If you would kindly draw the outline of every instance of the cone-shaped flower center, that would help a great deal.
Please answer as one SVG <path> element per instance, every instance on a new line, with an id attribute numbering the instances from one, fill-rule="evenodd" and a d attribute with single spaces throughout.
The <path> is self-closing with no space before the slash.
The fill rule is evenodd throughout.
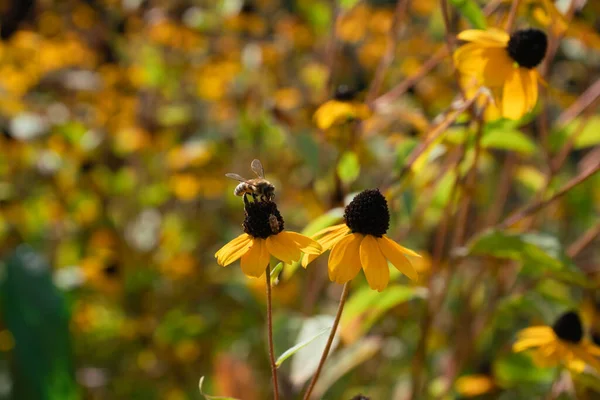
<path id="1" fill-rule="evenodd" d="M 255 201 L 245 203 L 245 218 L 243 224 L 244 232 L 253 237 L 265 239 L 280 232 L 284 229 L 284 221 L 275 203 L 271 201 Z"/>
<path id="2" fill-rule="evenodd" d="M 377 189 L 370 189 L 362 192 L 355 196 L 345 209 L 344 218 L 347 225 L 353 233 L 358 233 L 366 235 L 372 235 L 377 237 L 381 237 L 388 231 L 390 216 L 386 199 Z"/>
<path id="3" fill-rule="evenodd" d="M 350 101 L 354 99 L 356 95 L 356 91 L 349 86 L 344 84 L 342 84 L 337 87 L 334 94 L 334 98 L 335 100 L 344 101 Z"/>
<path id="4" fill-rule="evenodd" d="M 545 33 L 537 29 L 527 29 L 525 30 L 518 30 L 511 35 L 507 47 L 508 54 L 519 66 L 531 69 L 540 64 L 546 54 L 547 46 L 547 37 Z"/>
<path id="5" fill-rule="evenodd" d="M 583 330 L 581 321 L 577 313 L 573 311 L 571 311 L 564 314 L 557 319 L 552 328 L 556 335 L 561 339 L 565 341 L 575 343 L 579 343 L 583 337 Z"/>

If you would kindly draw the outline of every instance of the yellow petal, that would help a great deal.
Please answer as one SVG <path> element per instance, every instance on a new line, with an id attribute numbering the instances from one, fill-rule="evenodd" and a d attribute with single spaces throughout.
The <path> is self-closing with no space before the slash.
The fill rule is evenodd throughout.
<path id="1" fill-rule="evenodd" d="M 252 244 L 252 237 L 245 233 L 230 241 L 219 250 L 215 254 L 218 264 L 222 266 L 226 266 L 240 258 L 244 254 L 246 253 Z"/>
<path id="2" fill-rule="evenodd" d="M 241 268 L 243 273 L 248 276 L 257 278 L 262 276 L 270 260 L 269 250 L 268 252 L 265 239 L 259 238 L 255 238 L 251 247 L 241 258 Z"/>
<path id="3" fill-rule="evenodd" d="M 476 43 L 488 47 L 498 47 L 502 48 L 507 46 L 510 36 L 506 32 L 496 29 L 480 30 L 474 29 L 461 31 L 456 37 L 460 40 Z"/>
<path id="4" fill-rule="evenodd" d="M 377 242 L 381 251 L 387 260 L 389 260 L 399 271 L 407 276 L 412 280 L 418 280 L 418 273 L 407 258 L 401 253 L 406 253 L 407 250 L 411 252 L 407 254 L 416 253 L 401 246 L 386 236 L 381 237 L 383 238 L 378 238 Z"/>
<path id="5" fill-rule="evenodd" d="M 371 288 L 380 292 L 386 287 L 389 281 L 389 270 L 387 261 L 380 249 L 376 238 L 371 235 L 366 235 L 362 241 L 360 247 L 360 261 L 369 285 Z"/>
<path id="6" fill-rule="evenodd" d="M 319 129 L 323 130 L 327 129 L 333 125 L 343 123 L 350 119 L 364 119 L 368 117 L 368 108 L 364 104 L 333 100 L 329 100 L 318 108 L 314 115 L 314 119 Z"/>
<path id="7" fill-rule="evenodd" d="M 320 244 L 316 241 L 308 237 L 298 233 L 289 231 L 283 231 L 278 235 L 284 235 L 296 243 L 301 250 L 305 253 L 309 254 L 320 255 L 322 252 L 322 248 Z"/>
<path id="8" fill-rule="evenodd" d="M 532 338 L 523 338 L 516 341 L 513 345 L 513 352 L 520 352 L 531 348 L 538 347 L 545 345 L 551 342 L 552 340 L 551 338 L 543 337 L 536 337 Z"/>
<path id="9" fill-rule="evenodd" d="M 510 72 L 514 69 L 512 61 L 504 48 L 487 48 L 474 43 L 469 43 L 456 50 L 453 56 L 456 67 L 463 75 L 476 77 L 484 86 L 493 87 L 501 86 Z"/>
<path id="10" fill-rule="evenodd" d="M 363 238 L 363 235 L 354 233 L 343 237 L 332 249 L 329 258 L 328 263 L 329 279 L 337 283 L 343 284 L 354 278 L 360 270 L 361 266 L 359 254 L 360 244 Z"/>
<path id="11" fill-rule="evenodd" d="M 600 361 L 591 354 L 584 349 L 579 343 L 575 345 L 569 345 L 570 350 L 574 353 L 575 356 L 582 360 L 587 364 L 598 372 L 600 372 Z"/>
<path id="12" fill-rule="evenodd" d="M 544 337 L 555 338 L 554 332 L 550 326 L 534 326 L 526 328 L 518 332 L 518 338 L 523 338 Z"/>
<path id="13" fill-rule="evenodd" d="M 528 111 L 528 103 L 527 94 L 525 91 L 525 86 L 528 82 L 524 82 L 524 74 L 521 72 L 521 68 L 515 68 L 513 72 L 509 74 L 503 88 L 502 103 L 502 113 L 505 118 L 514 119 L 519 119 Z M 526 80 L 530 80 L 528 74 Z"/>
<path id="14" fill-rule="evenodd" d="M 349 228 L 344 224 L 341 224 L 334 227 L 329 227 L 336 229 L 332 229 L 318 241 L 321 246 L 323 252 L 327 251 L 332 247 L 342 238 L 349 232 Z M 306 268 L 308 264 L 318 257 L 318 255 L 309 254 L 305 254 L 302 259 L 302 266 Z"/>
<path id="15" fill-rule="evenodd" d="M 280 233 L 276 235 L 270 236 L 266 239 L 267 248 L 270 254 L 271 254 L 276 258 L 290 265 L 292 262 L 300 260 L 301 256 L 301 252 L 299 246 L 288 236 Z"/>
<path id="16" fill-rule="evenodd" d="M 334 231 L 346 230 L 350 230 L 349 229 L 345 223 L 342 223 L 325 228 L 312 235 L 313 238 L 316 238 L 326 234 L 334 234 Z"/>

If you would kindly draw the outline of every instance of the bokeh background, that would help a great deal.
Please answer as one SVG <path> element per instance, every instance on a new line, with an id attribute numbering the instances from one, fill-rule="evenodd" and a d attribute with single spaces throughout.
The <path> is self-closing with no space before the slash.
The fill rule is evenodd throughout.
<path id="1" fill-rule="evenodd" d="M 463 191 L 473 157 L 472 127 L 466 114 L 450 125 L 445 135 L 408 171 L 402 170 L 411 153 L 460 100 L 454 67 L 446 49 L 446 30 L 438 1 L 328 0 L 1 0 L 0 9 L 0 253 L 3 259 L 0 331 L 0 399 L 201 399 L 197 381 L 204 375 L 203 392 L 251 400 L 269 398 L 271 387 L 266 348 L 264 281 L 245 278 L 236 264 L 223 268 L 216 265 L 214 251 L 242 232 L 243 204 L 232 192 L 237 183 L 224 177 L 230 171 L 251 178 L 250 161 L 261 159 L 288 229 L 309 234 L 341 220 L 344 204 L 356 191 L 377 187 L 387 194 L 392 216 L 390 236 L 424 255 L 414 262 L 422 278 L 412 283 L 392 271 L 392 283 L 382 294 L 369 290 L 361 273 L 353 283 L 338 345 L 316 391 L 328 399 L 349 399 L 360 392 L 374 399 L 403 399 L 410 391 L 415 365 L 427 372 L 421 398 L 457 398 L 463 395 L 454 384 L 457 377 L 478 372 L 493 382 L 490 398 L 537 399 L 555 382 L 555 371 L 536 367 L 526 355 L 513 356 L 510 346 L 518 329 L 537 323 L 550 323 L 561 312 L 572 307 L 585 313 L 587 326 L 594 324 L 594 293 L 600 257 L 597 239 L 600 204 L 600 178 L 597 174 L 515 226 L 515 234 L 501 230 L 478 241 L 482 233 L 520 207 L 550 195 L 599 159 L 600 131 L 596 94 L 586 92 L 600 76 L 600 2 L 522 0 L 515 26 L 540 28 L 549 33 L 555 53 L 541 68 L 545 80 L 539 106 L 521 121 L 496 120 L 486 123 L 477 180 Z M 274 290 L 275 346 L 277 355 L 330 323 L 342 287 L 328 281 L 325 255 L 303 270 L 297 266 L 285 267 Z M 450 33 L 484 25 L 502 27 L 513 1 L 450 1 Z M 354 101 L 370 105 L 369 118 L 318 130 L 312 114 L 340 88 L 357 92 Z M 283 399 L 295 399 L 312 371 L 310 357 L 298 353 L 280 367 Z M 424 321 L 435 305 L 424 358 L 417 361 Z M 589 395 L 600 382 L 592 373 L 577 389 Z M 468 192 L 472 198 L 462 218 L 460 205 Z M 579 248 L 569 247 L 585 234 L 593 236 Z M 560 155 L 559 169 L 549 168 L 549 158 Z M 444 293 L 438 304 L 430 301 L 432 291 Z"/>

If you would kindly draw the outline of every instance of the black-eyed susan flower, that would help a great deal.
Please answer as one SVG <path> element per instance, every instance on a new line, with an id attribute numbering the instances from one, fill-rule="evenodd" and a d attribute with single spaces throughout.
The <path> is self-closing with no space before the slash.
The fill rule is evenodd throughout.
<path id="1" fill-rule="evenodd" d="M 333 99 L 326 102 L 319 107 L 316 111 L 313 118 L 319 129 L 325 130 L 333 126 L 345 123 L 352 120 L 362 120 L 366 119 L 370 116 L 371 112 L 369 108 L 366 104 L 359 102 L 355 100 L 356 92 L 346 85 L 340 85 L 336 90 L 335 94 Z"/>
<path id="2" fill-rule="evenodd" d="M 389 227 L 390 216 L 386 199 L 377 189 L 362 191 L 349 203 L 345 210 L 344 217 L 345 223 L 330 227 L 315 234 L 324 251 L 331 249 L 328 262 L 329 278 L 333 281 L 343 284 L 354 278 L 362 268 L 366 276 L 369 286 L 374 290 L 381 291 L 386 287 L 389 281 L 389 274 L 388 261 L 392 263 L 398 270 L 413 280 L 418 279 L 418 274 L 405 254 L 420 257 L 417 253 L 400 245 L 385 235 Z M 307 253 L 302 260 L 302 264 L 305 268 L 317 255 Z"/>
<path id="3" fill-rule="evenodd" d="M 550 367 L 562 365 L 575 372 L 582 372 L 587 364 L 600 372 L 600 360 L 596 357 L 600 356 L 600 348 L 593 344 L 585 337 L 581 320 L 578 314 L 572 310 L 559 317 L 552 326 L 537 326 L 526 328 L 518 333 L 518 339 L 513 346 L 513 351 L 518 352 L 534 348 L 533 359 L 536 364 L 542 367 Z"/>
<path id="4" fill-rule="evenodd" d="M 271 201 L 258 201 L 245 203 L 245 219 L 243 223 L 244 233 L 223 246 L 215 255 L 219 265 L 226 266 L 241 258 L 241 269 L 246 276 L 259 277 L 263 275 L 272 256 L 288 264 L 300 260 L 302 253 L 311 254 L 320 254 L 321 250 L 320 244 L 312 239 L 295 232 L 284 231 L 284 221 L 275 203 Z"/>
<path id="5" fill-rule="evenodd" d="M 486 30 L 466 30 L 458 34 L 457 38 L 464 41 L 469 42 L 456 50 L 453 57 L 456 67 L 462 75 L 477 79 L 477 83 L 490 89 L 503 116 L 512 119 L 519 119 L 533 108 L 537 102 L 539 74 L 535 68 L 540 64 L 546 54 L 547 44 L 547 38 L 545 33 L 536 29 L 518 30 L 511 35 L 499 29 L 490 29 Z"/>

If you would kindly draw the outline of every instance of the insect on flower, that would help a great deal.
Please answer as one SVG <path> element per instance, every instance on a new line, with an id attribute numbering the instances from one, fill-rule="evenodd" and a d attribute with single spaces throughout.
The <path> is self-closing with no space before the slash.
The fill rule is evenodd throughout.
<path id="1" fill-rule="evenodd" d="M 227 173 L 226 176 L 230 178 L 241 182 L 236 187 L 234 190 L 234 195 L 244 197 L 244 202 L 247 202 L 246 194 L 250 194 L 256 202 L 258 197 L 261 201 L 271 201 L 274 197 L 275 186 L 264 178 L 264 169 L 262 164 L 258 159 L 254 159 L 251 164 L 251 169 L 257 176 L 257 178 L 251 179 L 246 179 L 239 175 L 234 173 Z"/>

